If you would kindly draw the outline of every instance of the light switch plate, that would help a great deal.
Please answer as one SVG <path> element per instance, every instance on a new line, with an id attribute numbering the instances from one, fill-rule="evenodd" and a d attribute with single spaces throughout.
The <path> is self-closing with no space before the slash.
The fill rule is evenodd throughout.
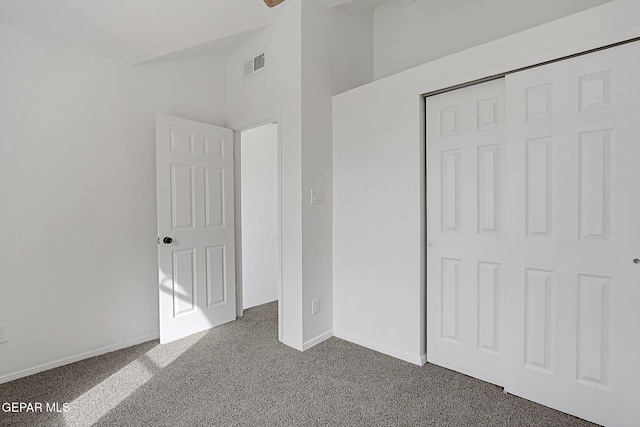
<path id="1" fill-rule="evenodd" d="M 313 190 L 312 188 L 311 193 L 311 204 L 322 204 L 323 194 L 322 190 Z"/>

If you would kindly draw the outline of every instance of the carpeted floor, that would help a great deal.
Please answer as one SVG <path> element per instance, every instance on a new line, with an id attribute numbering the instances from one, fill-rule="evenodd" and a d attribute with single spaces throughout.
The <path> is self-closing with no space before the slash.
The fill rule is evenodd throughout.
<path id="1" fill-rule="evenodd" d="M 277 307 L 275 302 L 244 311 L 246 316 L 236 321 L 164 346 L 151 342 L 58 368 L 0 386 L 0 402 L 38 402 L 43 404 L 43 413 L 0 413 L 0 426 L 227 426 L 234 425 L 257 426 L 543 426 L 591 426 L 587 422 L 516 397 L 503 394 L 501 388 L 430 364 L 418 367 L 333 337 L 302 354 L 277 342 Z M 58 412 L 47 412 L 46 403 L 57 405 Z"/>

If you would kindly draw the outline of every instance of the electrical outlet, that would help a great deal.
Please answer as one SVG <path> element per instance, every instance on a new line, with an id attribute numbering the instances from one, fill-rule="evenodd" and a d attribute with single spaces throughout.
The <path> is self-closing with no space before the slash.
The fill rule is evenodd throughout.
<path id="1" fill-rule="evenodd" d="M 320 310 L 320 306 L 319 299 L 313 299 L 311 303 L 312 307 L 312 315 L 314 315 L 318 314 Z"/>
<path id="2" fill-rule="evenodd" d="M 8 330 L 8 324 L 0 324 L 0 343 L 4 343 L 9 341 Z"/>

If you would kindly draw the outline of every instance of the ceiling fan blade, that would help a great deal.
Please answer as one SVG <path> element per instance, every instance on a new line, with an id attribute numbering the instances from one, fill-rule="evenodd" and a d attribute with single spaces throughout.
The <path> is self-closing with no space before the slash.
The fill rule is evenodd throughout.
<path id="1" fill-rule="evenodd" d="M 284 1 L 285 0 L 264 0 L 265 4 L 270 8 L 278 5 Z"/>

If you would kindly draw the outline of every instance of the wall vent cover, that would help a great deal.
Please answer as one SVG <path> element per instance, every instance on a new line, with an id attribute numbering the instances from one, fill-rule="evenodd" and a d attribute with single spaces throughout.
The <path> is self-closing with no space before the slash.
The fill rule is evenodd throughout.
<path id="1" fill-rule="evenodd" d="M 265 60 L 265 53 L 262 53 L 250 60 L 244 63 L 244 76 L 247 77 L 252 74 L 264 68 L 266 63 Z"/>

